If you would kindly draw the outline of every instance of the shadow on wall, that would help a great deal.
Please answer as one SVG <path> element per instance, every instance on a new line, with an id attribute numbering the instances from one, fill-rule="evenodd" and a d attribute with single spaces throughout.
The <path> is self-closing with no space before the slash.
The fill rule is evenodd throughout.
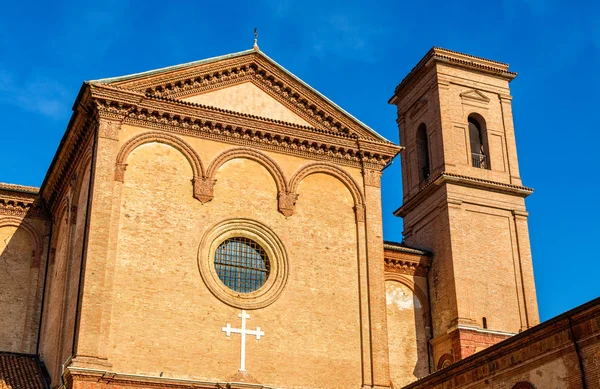
<path id="1" fill-rule="evenodd" d="M 399 276 L 386 280 L 386 296 L 388 315 L 388 330 L 390 361 L 390 372 L 394 387 L 402 387 L 429 374 L 428 341 L 427 315 L 428 311 L 423 294 L 408 276 Z"/>
<path id="2" fill-rule="evenodd" d="M 0 215 L 0 283 L 2 290 L 0 294 L 0 351 L 28 354 L 35 354 L 39 324 L 43 278 L 43 269 L 41 265 L 43 253 L 42 241 L 37 227 L 43 227 L 44 220 L 30 218 L 27 214 L 24 218 L 7 215 Z"/>
<path id="3" fill-rule="evenodd" d="M 430 362 L 429 360 L 428 341 L 429 334 L 428 319 L 428 311 L 416 294 L 413 294 L 414 316 L 415 345 L 417 353 L 413 374 L 417 379 L 422 378 L 430 374 L 429 366 Z"/>

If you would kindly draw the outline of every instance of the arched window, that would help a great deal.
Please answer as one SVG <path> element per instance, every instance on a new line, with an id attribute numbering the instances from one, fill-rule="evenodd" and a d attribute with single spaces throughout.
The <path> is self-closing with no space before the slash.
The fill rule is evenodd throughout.
<path id="1" fill-rule="evenodd" d="M 472 166 L 478 168 L 489 169 L 490 166 L 485 147 L 483 140 L 482 124 L 483 120 L 470 115 L 468 118 L 469 130 L 469 134 L 472 158 Z"/>
<path id="2" fill-rule="evenodd" d="M 524 382 L 519 382 L 512 387 L 512 389 L 535 389 L 535 387 L 530 382 L 522 381 Z"/>
<path id="3" fill-rule="evenodd" d="M 438 370 L 440 370 L 449 367 L 453 362 L 454 364 L 453 356 L 450 354 L 446 353 L 438 360 L 437 369 Z"/>
<path id="4" fill-rule="evenodd" d="M 416 143 L 418 163 L 419 175 L 419 181 L 423 181 L 429 178 L 430 173 L 429 152 L 428 142 L 427 131 L 425 124 L 421 124 L 417 129 L 416 138 Z"/>

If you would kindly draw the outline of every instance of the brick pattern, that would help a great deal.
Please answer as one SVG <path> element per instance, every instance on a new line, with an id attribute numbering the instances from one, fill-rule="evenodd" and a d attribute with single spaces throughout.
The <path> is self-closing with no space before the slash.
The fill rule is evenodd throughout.
<path id="1" fill-rule="evenodd" d="M 600 389 L 598 355 L 600 348 L 600 298 L 599 298 L 510 338 L 472 355 L 423 379 L 408 385 L 403 389 L 458 389 L 483 385 L 487 388 L 510 388 L 518 382 L 530 382 L 537 388 L 577 389 L 582 388 L 584 379 L 588 389 Z M 486 339 L 473 339 L 479 343 Z"/>
<path id="2" fill-rule="evenodd" d="M 49 217 L 40 203 L 36 188 L 5 184 L 0 184 L 0 284 L 2 288 L 0 295 L 0 351 L 30 354 L 35 352 L 42 304 L 41 298 L 45 273 L 46 257 L 48 246 L 47 237 L 50 227 Z"/>
<path id="3" fill-rule="evenodd" d="M 239 364 L 239 343 L 223 334 L 220 328 L 237 317 L 239 310 L 212 294 L 198 273 L 199 261 L 205 261 L 203 235 L 213 226 L 226 220 L 250 219 L 273 231 L 283 243 L 289 259 L 289 278 L 282 292 L 272 303 L 251 310 L 251 321 L 267 333 L 259 342 L 248 342 L 246 366 L 256 382 L 285 387 L 390 387 L 388 362 L 381 207 L 378 166 L 370 159 L 350 161 L 331 149 L 313 158 L 302 151 L 317 144 L 286 148 L 274 147 L 295 139 L 261 128 L 260 137 L 269 137 L 269 145 L 251 134 L 233 134 L 240 129 L 209 122 L 196 129 L 187 124 L 178 125 L 179 116 L 156 122 L 131 121 L 146 113 L 124 116 L 123 106 L 107 105 L 98 111 L 99 138 L 96 144 L 88 237 L 76 354 L 66 369 L 74 375 L 77 369 L 95 368 L 109 374 L 136 374 L 167 379 L 233 381 Z M 253 126 L 258 118 L 210 108 L 225 120 L 234 120 L 244 126 Z M 323 142 L 357 142 L 350 136 L 318 132 Z M 380 159 L 396 146 L 372 140 Z M 244 97 L 229 87 L 218 93 L 230 93 L 230 103 L 242 105 Z M 198 115 L 204 115 L 200 106 L 170 102 Z M 257 114 L 270 118 L 270 109 L 282 107 L 264 103 Z M 235 142 L 205 131 L 209 125 Z M 262 363 L 274 360 L 295 360 L 295 364 Z M 174 317 L 181 318 L 175 331 L 170 330 Z M 164 107 L 165 101 L 151 100 L 147 102 Z M 288 125 L 272 120 L 270 127 Z M 299 131 L 317 132 L 292 126 Z M 253 147 L 259 141 L 264 147 Z"/>
<path id="4" fill-rule="evenodd" d="M 36 360 L 36 357 L 31 355 L 4 353 L 0 352 L 0 389 L 45 389 L 46 385 L 41 368 Z"/>
<path id="5" fill-rule="evenodd" d="M 528 381 L 538 388 L 600 388 L 600 299 L 539 326 L 524 199 L 533 191 L 523 185 L 519 176 L 508 82 L 516 76 L 503 64 L 434 47 L 398 87 L 391 102 L 397 106 L 403 153 L 403 205 L 396 213 L 405 218 L 405 243 L 382 242 L 380 171 L 399 149 L 300 83 L 257 52 L 115 84 L 97 83 L 84 85 L 75 114 L 40 195 L 32 188 L 0 184 L 0 233 L 16 247 L 0 254 L 19 263 L 23 274 L 31 262 L 30 278 L 18 277 L 13 286 L 29 286 L 29 297 L 18 301 L 17 324 L 10 322 L 15 307 L 0 300 L 0 323 L 25 329 L 0 333 L 0 342 L 15 352 L 35 351 L 45 259 L 49 261 L 44 317 L 41 324 L 40 358 L 48 365 L 54 389 L 65 380 L 68 389 L 199 388 L 396 388 L 439 368 L 437 372 L 406 387 L 412 389 L 505 388 Z M 250 310 L 252 322 L 267 333 L 259 342 L 248 342 L 246 365 L 251 373 L 237 371 L 240 344 L 218 330 L 236 317 L 240 310 L 207 288 L 197 270 L 207 251 L 202 234 L 224 220 L 252 220 L 276 234 L 285 248 L 289 265 L 285 286 L 273 300 Z M 33 356 L 0 353 L 0 389 L 44 388 L 43 374 Z M 469 112 L 485 120 L 483 136 L 492 169 L 473 168 L 466 123 Z M 426 125 L 431 175 L 422 181 L 418 171 L 415 128 Z M 84 271 L 81 291 L 79 269 Z M 50 219 L 55 227 L 50 240 Z"/>
<path id="6" fill-rule="evenodd" d="M 500 334 L 460 328 L 455 330 L 449 334 L 451 339 L 452 355 L 456 356 L 455 360 L 463 359 L 490 346 L 509 338 L 512 335 L 506 334 Z"/>
<path id="7" fill-rule="evenodd" d="M 403 205 L 395 214 L 404 218 L 404 236 L 406 244 L 431 250 L 435 258 L 428 274 L 431 291 L 431 310 L 433 325 L 434 361 L 453 351 L 455 361 L 504 338 L 476 335 L 460 327 L 482 328 L 485 317 L 489 329 L 509 335 L 527 329 L 539 322 L 531 262 L 524 198 L 533 192 L 523 185 L 519 173 L 512 119 L 509 83 L 515 76 L 505 65 L 434 47 L 398 87 L 390 102 L 397 106 L 401 145 L 406 146 L 402 153 Z M 482 136 L 492 169 L 474 167 L 471 160 L 468 120 L 469 115 L 476 115 L 482 123 Z M 431 175 L 425 180 L 419 173 L 416 130 L 424 125 L 427 129 Z"/>

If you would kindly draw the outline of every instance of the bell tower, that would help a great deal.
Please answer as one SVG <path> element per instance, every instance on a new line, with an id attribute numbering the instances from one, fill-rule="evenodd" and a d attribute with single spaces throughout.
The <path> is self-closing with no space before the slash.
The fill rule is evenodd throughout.
<path id="1" fill-rule="evenodd" d="M 539 321 L 524 199 L 534 191 L 522 185 L 518 165 L 509 84 L 516 76 L 506 64 L 433 47 L 397 87 L 389 103 L 397 106 L 400 141 L 405 148 L 401 154 L 403 185 L 403 204 L 394 214 L 404 219 L 404 240 L 410 246 L 431 250 L 434 256 L 429 276 L 433 329 L 432 348 L 435 367 L 439 369 L 534 325 Z"/>

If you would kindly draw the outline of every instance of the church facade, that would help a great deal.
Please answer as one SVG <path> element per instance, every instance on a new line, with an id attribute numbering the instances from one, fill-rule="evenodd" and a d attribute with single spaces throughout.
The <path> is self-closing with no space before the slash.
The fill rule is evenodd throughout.
<path id="1" fill-rule="evenodd" d="M 451 370 L 475 365 L 487 350 L 510 350 L 544 330 L 539 324 L 524 200 L 533 190 L 523 185 L 519 173 L 508 83 L 516 76 L 505 64 L 434 47 L 400 83 L 389 102 L 397 107 L 401 147 L 387 140 L 272 60 L 256 46 L 252 50 L 133 75 L 85 82 L 75 102 L 73 116 L 40 189 L 0 183 L 0 251 L 4 292 L 0 300 L 0 364 L 6 388 L 18 388 L 21 377 L 33 375 L 9 366 L 36 362 L 41 378 L 22 387 L 75 388 L 396 388 L 411 384 L 415 387 L 486 387 L 491 377 L 459 382 Z M 403 196 L 396 215 L 405 219 L 402 243 L 383 241 L 380 183 L 382 172 L 399 153 L 402 161 Z M 538 353 L 522 356 L 519 374 L 504 373 L 497 387 L 578 387 L 584 378 L 572 378 L 573 369 L 552 369 L 536 375 Z M 598 312 L 598 304 L 586 307 L 579 338 L 592 345 L 590 358 L 597 354 Z M 511 364 L 499 364 L 496 370 L 511 369 Z"/>

